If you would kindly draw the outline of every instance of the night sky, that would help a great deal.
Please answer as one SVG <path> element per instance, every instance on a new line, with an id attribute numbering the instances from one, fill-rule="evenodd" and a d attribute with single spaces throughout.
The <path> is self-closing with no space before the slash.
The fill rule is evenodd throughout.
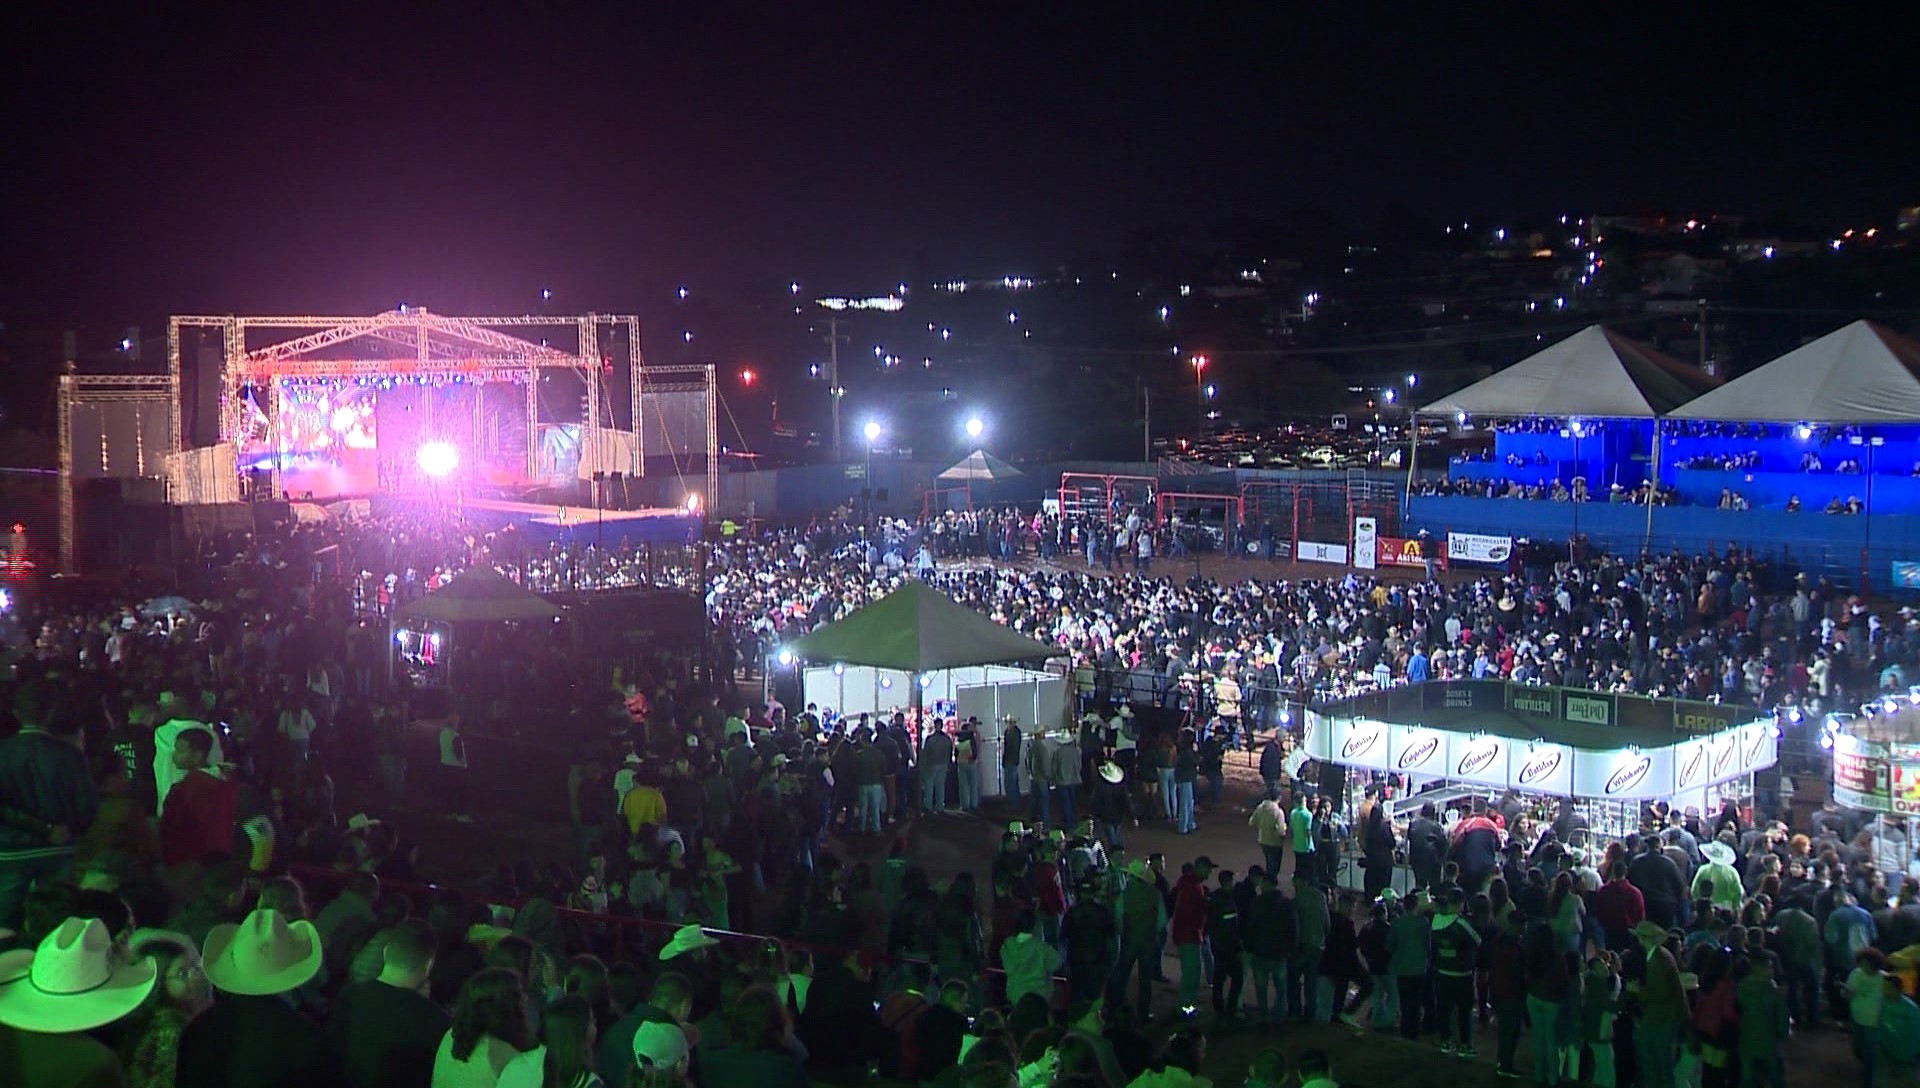
<path id="1" fill-rule="evenodd" d="M 819 292 L 880 290 L 900 279 L 1032 270 L 1118 245 L 1139 228 L 1318 207 L 1364 222 L 1395 203 L 1430 218 L 1634 212 L 1787 214 L 1810 225 L 1890 223 L 1894 206 L 1920 202 L 1912 23 L 1856 18 L 1822 7 L 1748 26 L 1662 7 L 1543 5 L 1540 19 L 1465 17 L 1466 5 L 1378 8 L 1376 17 L 1306 15 L 1302 5 L 1166 5 L 1136 18 L 1125 5 L 605 5 L 606 15 L 568 5 L 470 4 L 435 13 L 382 5 L 285 4 L 247 23 L 207 16 L 198 4 L 115 16 L 67 5 L 6 46 L 8 162 L 0 182 L 0 317 L 129 321 L 169 312 L 368 312 L 411 300 L 450 313 L 531 309 L 542 286 L 566 309 L 620 310 L 684 284 L 747 294 L 800 278 Z"/>

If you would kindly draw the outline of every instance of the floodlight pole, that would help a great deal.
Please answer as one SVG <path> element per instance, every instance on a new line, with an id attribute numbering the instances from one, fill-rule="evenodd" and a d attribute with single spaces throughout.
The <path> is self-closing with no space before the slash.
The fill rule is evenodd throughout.
<path id="1" fill-rule="evenodd" d="M 842 456 L 841 410 L 841 393 L 838 372 L 838 345 L 842 338 L 837 330 L 841 319 L 836 315 L 831 315 L 826 318 L 829 329 L 826 339 L 829 345 L 829 358 L 828 373 L 832 436 L 831 441 L 832 460 L 839 462 Z"/>

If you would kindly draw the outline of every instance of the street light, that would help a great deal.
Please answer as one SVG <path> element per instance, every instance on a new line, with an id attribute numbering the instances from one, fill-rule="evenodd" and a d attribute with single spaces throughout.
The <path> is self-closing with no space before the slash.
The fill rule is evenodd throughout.
<path id="1" fill-rule="evenodd" d="M 978 440 L 984 432 L 985 424 L 978 416 L 967 418 L 964 425 L 964 429 L 969 439 Z"/>
<path id="2" fill-rule="evenodd" d="M 873 452 L 874 445 L 883 433 L 883 428 L 879 421 L 869 419 L 861 428 L 866 441 L 865 473 L 864 471 L 866 502 L 866 525 L 870 532 L 873 525 L 873 516 L 874 482 L 872 474 Z"/>
<path id="3" fill-rule="evenodd" d="M 1199 417 L 1198 431 L 1203 434 L 1207 429 L 1206 425 L 1207 413 L 1206 407 L 1207 393 L 1204 378 L 1204 372 L 1210 360 L 1203 354 L 1194 354 L 1190 361 L 1194 371 L 1196 380 L 1197 406 Z"/>

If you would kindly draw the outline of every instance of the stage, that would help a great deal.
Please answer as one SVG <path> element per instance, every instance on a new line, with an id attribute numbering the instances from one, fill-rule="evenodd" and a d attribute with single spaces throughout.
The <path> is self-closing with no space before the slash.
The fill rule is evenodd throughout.
<path id="1" fill-rule="evenodd" d="M 499 499 L 465 499 L 457 504 L 467 521 L 498 531 L 510 525 L 533 541 L 588 544 L 611 547 L 626 543 L 689 544 L 698 539 L 702 522 L 700 514 L 676 507 L 661 507 L 632 510 L 605 510 L 589 507 L 521 502 Z"/>

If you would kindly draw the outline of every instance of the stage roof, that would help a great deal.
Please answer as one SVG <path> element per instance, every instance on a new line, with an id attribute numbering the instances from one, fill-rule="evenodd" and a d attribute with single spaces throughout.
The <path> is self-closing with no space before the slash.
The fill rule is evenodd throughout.
<path id="1" fill-rule="evenodd" d="M 1506 417 L 1540 416 L 1641 419 L 1662 416 L 1720 383 L 1715 378 L 1611 330 L 1595 324 L 1491 376 L 1419 409 L 1420 414 L 1471 415 Z"/>
<path id="2" fill-rule="evenodd" d="M 1677 418 L 1701 420 L 1847 424 L 1920 422 L 1920 343 L 1862 319 L 1801 346 L 1695 400 L 1673 414 Z"/>
<path id="3" fill-rule="evenodd" d="M 813 661 L 865 665 L 917 673 L 959 667 L 1045 659 L 1055 653 L 1055 648 L 1019 633 L 956 602 L 939 591 L 916 580 L 873 603 L 794 642 L 790 648 L 797 657 Z"/>

